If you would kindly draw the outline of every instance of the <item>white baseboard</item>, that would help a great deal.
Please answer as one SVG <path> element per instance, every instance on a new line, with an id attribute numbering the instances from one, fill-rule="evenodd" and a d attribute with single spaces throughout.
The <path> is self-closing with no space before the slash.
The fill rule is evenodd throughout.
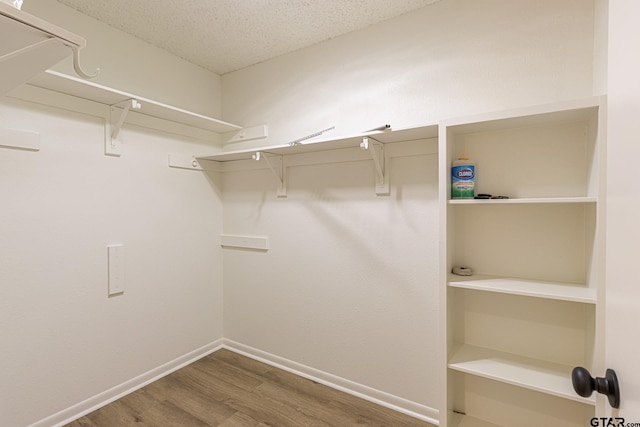
<path id="1" fill-rule="evenodd" d="M 123 383 L 103 392 L 39 421 L 29 427 L 48 427 L 52 426 L 56 427 L 65 425 L 124 396 L 137 390 L 152 382 L 157 380 L 197 360 L 222 348 L 223 340 L 219 339 L 213 342 L 166 363 Z"/>
<path id="2" fill-rule="evenodd" d="M 223 348 L 227 349 L 278 368 L 352 395 L 427 422 L 439 425 L 439 410 L 366 386 L 301 364 L 228 339 L 223 339 Z"/>

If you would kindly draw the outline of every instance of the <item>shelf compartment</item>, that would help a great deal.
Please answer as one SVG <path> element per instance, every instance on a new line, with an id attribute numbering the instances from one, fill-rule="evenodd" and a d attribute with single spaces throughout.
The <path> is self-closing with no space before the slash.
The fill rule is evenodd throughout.
<path id="1" fill-rule="evenodd" d="M 482 348 L 491 349 L 501 354 L 510 354 L 563 366 L 584 366 L 588 368 L 594 363 L 595 304 L 588 304 L 580 302 L 524 296 L 505 293 L 487 292 L 482 290 L 452 287 L 447 287 L 447 295 L 450 300 L 448 311 L 449 315 L 450 333 L 448 348 L 451 356 L 453 349 L 462 344 Z"/>
<path id="2" fill-rule="evenodd" d="M 573 367 L 530 358 L 470 345 L 459 345 L 453 352 L 448 364 L 449 369 L 490 379 L 590 405 L 595 405 L 595 397 L 584 398 L 576 394 L 571 383 L 571 371 Z"/>
<path id="3" fill-rule="evenodd" d="M 512 277 L 547 282 L 586 283 L 595 288 L 593 268 L 596 249 L 594 245 L 596 229 L 596 203 L 539 203 L 529 204 L 515 203 L 505 204 L 480 203 L 449 205 L 449 244 L 453 246 L 449 255 L 449 270 L 455 265 L 468 265 L 478 274 L 505 277 Z"/>
<path id="4" fill-rule="evenodd" d="M 447 413 L 446 426 L 483 427 L 509 427 L 513 426 L 526 427 L 552 426 L 557 427 L 582 427 L 589 425 L 589 421 L 595 416 L 596 409 L 594 405 L 562 398 L 549 394 L 464 372 L 448 369 L 448 376 L 452 383 L 457 383 L 457 389 L 452 395 L 452 401 Z"/>
<path id="5" fill-rule="evenodd" d="M 241 130 L 241 126 L 230 123 L 152 100 L 136 95 L 84 80 L 51 70 L 47 70 L 29 81 L 29 85 L 51 90 L 106 105 L 116 105 L 131 99 L 135 99 L 141 104 L 141 108 L 132 114 L 141 114 L 186 125 L 205 130 L 218 133 L 223 133 Z"/>
<path id="6" fill-rule="evenodd" d="M 299 154 L 359 147 L 362 142 L 364 137 L 369 137 L 370 139 L 383 144 L 423 139 L 434 138 L 438 136 L 438 125 L 427 125 L 415 128 L 383 131 L 366 132 L 354 135 L 350 135 L 312 140 L 296 145 L 286 144 L 282 144 L 263 147 L 222 152 L 211 155 L 197 156 L 201 160 L 210 160 L 224 162 L 229 161 L 246 160 L 251 159 L 253 154 L 258 151 L 275 155 L 286 155 Z"/>
<path id="7" fill-rule="evenodd" d="M 508 196 L 512 199 L 529 199 L 525 203 L 536 203 L 533 199 L 564 198 L 568 201 L 573 198 L 598 196 L 598 125 L 599 97 L 589 99 L 563 104 L 533 108 L 446 121 L 441 124 L 441 150 L 444 154 L 442 165 L 447 172 L 457 157 L 469 157 L 475 161 L 477 174 L 476 193 L 485 193 Z M 451 183 L 447 182 L 448 195 Z M 450 182 L 449 174 L 445 175 Z"/>
<path id="8" fill-rule="evenodd" d="M 489 292 L 494 292 L 515 295 L 592 304 L 596 304 L 596 292 L 594 288 L 589 288 L 582 284 L 575 284 L 560 282 L 540 281 L 516 278 L 512 278 L 493 276 L 476 275 L 467 277 L 463 276 L 450 275 L 448 285 L 449 287 L 468 289 Z"/>

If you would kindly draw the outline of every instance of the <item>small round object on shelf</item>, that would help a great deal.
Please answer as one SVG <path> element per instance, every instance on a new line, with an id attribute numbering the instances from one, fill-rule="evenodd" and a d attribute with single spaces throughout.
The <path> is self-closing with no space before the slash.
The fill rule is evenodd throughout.
<path id="1" fill-rule="evenodd" d="M 473 272 L 472 268 L 467 266 L 454 266 L 452 269 L 452 273 L 457 275 L 464 276 L 470 276 L 474 273 Z"/>

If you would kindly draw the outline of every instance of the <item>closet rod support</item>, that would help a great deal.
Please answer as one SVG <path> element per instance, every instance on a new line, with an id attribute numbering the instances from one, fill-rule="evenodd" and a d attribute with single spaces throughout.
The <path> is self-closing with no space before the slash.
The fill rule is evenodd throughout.
<path id="1" fill-rule="evenodd" d="M 71 49 L 73 53 L 73 63 L 74 69 L 78 75 L 86 79 L 89 79 L 95 77 L 99 74 L 100 69 L 98 67 L 93 74 L 89 74 L 83 71 L 79 63 L 80 62 L 79 55 L 79 47 L 75 45 L 72 45 L 59 38 L 51 37 L 16 50 L 7 54 L 0 56 L 0 63 L 5 61 L 37 49 L 47 45 L 59 43 Z"/>
<path id="2" fill-rule="evenodd" d="M 78 75 L 85 79 L 90 79 L 95 77 L 100 73 L 100 68 L 96 68 L 96 70 L 93 74 L 89 74 L 85 72 L 82 68 L 80 64 L 80 56 L 79 47 L 75 46 L 70 46 L 73 52 L 73 63 L 74 69 Z"/>

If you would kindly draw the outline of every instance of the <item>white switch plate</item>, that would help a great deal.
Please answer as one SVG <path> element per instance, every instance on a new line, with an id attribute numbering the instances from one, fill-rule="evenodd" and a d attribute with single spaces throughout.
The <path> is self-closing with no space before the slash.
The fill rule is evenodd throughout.
<path id="1" fill-rule="evenodd" d="M 124 256 L 124 247 L 121 243 L 116 245 L 107 245 L 108 253 L 108 296 L 124 293 L 124 283 L 125 279 L 124 275 L 125 271 Z"/>

